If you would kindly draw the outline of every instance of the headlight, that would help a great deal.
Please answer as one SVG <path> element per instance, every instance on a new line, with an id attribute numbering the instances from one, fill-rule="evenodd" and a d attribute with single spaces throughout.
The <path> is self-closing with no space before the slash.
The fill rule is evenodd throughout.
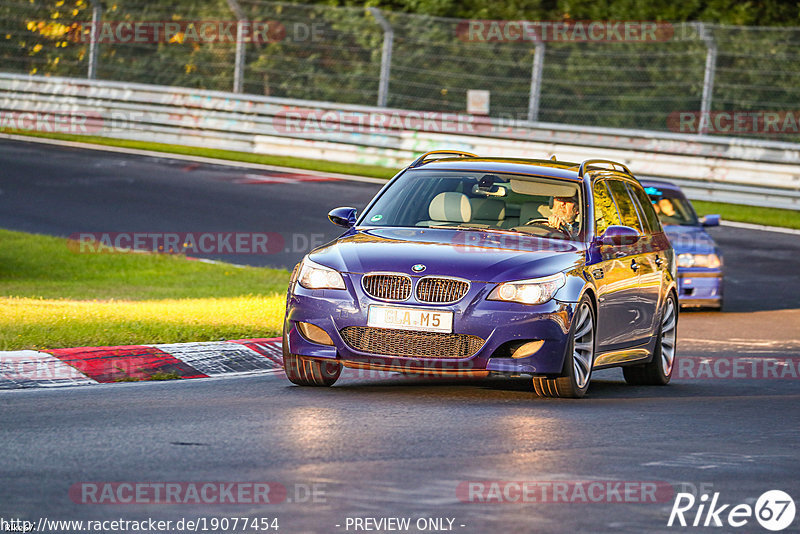
<path id="1" fill-rule="evenodd" d="M 558 274 L 546 277 L 502 283 L 495 287 L 487 298 L 489 300 L 510 301 L 533 305 L 545 303 L 551 299 L 559 289 L 565 285 L 566 281 L 566 277 L 563 272 Z"/>
<path id="2" fill-rule="evenodd" d="M 317 264 L 306 258 L 303 262 L 298 277 L 298 281 L 301 286 L 307 289 L 345 289 L 344 281 L 340 273 L 333 269 Z"/>
<path id="3" fill-rule="evenodd" d="M 683 253 L 678 255 L 677 262 L 678 266 L 686 268 L 694 267 L 711 268 L 717 268 L 722 265 L 721 258 L 716 254 L 699 254 Z"/>

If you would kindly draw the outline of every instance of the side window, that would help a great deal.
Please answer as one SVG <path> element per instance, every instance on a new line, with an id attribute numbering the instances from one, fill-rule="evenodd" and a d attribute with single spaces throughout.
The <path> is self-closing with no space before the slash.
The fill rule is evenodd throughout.
<path id="1" fill-rule="evenodd" d="M 617 180 L 610 180 L 608 184 L 619 211 L 621 220 L 623 225 L 637 229 L 640 233 L 644 233 L 643 225 L 639 219 L 633 200 L 630 196 L 624 182 Z"/>
<path id="2" fill-rule="evenodd" d="M 595 182 L 593 189 L 595 217 L 595 235 L 601 236 L 609 226 L 622 224 L 614 202 L 607 188 L 605 180 Z"/>
<path id="3" fill-rule="evenodd" d="M 640 209 L 639 213 L 643 215 L 645 221 L 650 233 L 657 233 L 662 231 L 662 229 L 656 213 L 648 196 L 642 188 L 629 184 L 627 184 L 632 195 L 638 202 Z"/>

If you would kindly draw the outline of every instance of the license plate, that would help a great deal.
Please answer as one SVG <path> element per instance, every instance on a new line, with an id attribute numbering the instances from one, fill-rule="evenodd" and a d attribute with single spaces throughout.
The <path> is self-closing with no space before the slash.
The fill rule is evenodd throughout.
<path id="1" fill-rule="evenodd" d="M 453 329 L 453 311 L 428 310 L 424 309 L 371 305 L 368 312 L 368 326 L 373 327 L 389 328 L 418 331 L 439 332 L 451 333 Z"/>

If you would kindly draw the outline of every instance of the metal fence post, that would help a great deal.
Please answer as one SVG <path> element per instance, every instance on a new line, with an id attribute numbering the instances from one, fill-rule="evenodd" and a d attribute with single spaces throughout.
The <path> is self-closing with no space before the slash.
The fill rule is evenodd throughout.
<path id="1" fill-rule="evenodd" d="M 237 31 L 234 67 L 233 90 L 234 93 L 242 93 L 243 89 L 245 58 L 246 49 L 244 39 L 245 26 L 248 22 L 242 9 L 236 0 L 227 0 L 228 5 L 232 12 L 237 19 Z"/>
<path id="2" fill-rule="evenodd" d="M 389 81 L 393 46 L 394 32 L 391 25 L 382 14 L 378 8 L 370 7 L 369 11 L 381 26 L 384 32 L 384 36 L 382 52 L 380 76 L 377 105 L 380 107 L 386 107 L 389 93 Z"/>
<path id="3" fill-rule="evenodd" d="M 545 43 L 541 41 L 537 41 L 534 50 L 534 56 L 532 69 L 528 111 L 527 120 L 531 122 L 538 121 L 542 77 L 545 52 L 546 48 Z"/>
<path id="4" fill-rule="evenodd" d="M 90 40 L 87 79 L 95 79 L 97 74 L 97 67 L 99 42 L 98 38 L 102 16 L 102 7 L 99 0 L 90 0 L 92 5 L 92 26 L 90 32 Z"/>
<path id="5" fill-rule="evenodd" d="M 717 53 L 717 46 L 711 33 L 704 23 L 698 23 L 699 27 L 699 33 L 707 47 L 707 53 L 706 57 L 700 118 L 698 126 L 698 134 L 702 135 L 708 131 L 713 93 Z"/>

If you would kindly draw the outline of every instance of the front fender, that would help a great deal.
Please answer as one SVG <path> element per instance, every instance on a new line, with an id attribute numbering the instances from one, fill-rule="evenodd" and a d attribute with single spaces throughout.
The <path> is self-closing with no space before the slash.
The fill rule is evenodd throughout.
<path id="1" fill-rule="evenodd" d="M 581 268 L 564 272 L 567 278 L 565 285 L 555 294 L 555 301 L 562 303 L 566 303 L 577 304 L 580 300 L 587 289 L 590 288 L 595 292 L 595 287 L 592 278 Z"/>

